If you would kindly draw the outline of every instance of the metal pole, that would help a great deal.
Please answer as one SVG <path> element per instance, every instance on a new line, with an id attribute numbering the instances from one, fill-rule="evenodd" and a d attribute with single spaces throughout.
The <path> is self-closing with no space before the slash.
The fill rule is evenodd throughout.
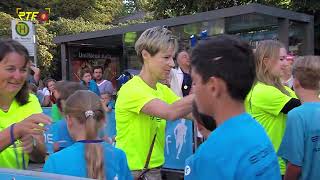
<path id="1" fill-rule="evenodd" d="M 34 33 L 33 37 L 34 49 L 34 63 L 36 66 L 37 68 L 37 42 L 36 33 L 37 35 L 36 31 L 36 27 L 35 23 L 33 23 L 33 27 Z"/>

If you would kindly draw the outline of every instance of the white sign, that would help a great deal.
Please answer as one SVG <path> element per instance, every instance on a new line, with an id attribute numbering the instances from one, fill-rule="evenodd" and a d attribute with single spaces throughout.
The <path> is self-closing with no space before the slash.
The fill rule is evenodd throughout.
<path id="1" fill-rule="evenodd" d="M 28 21 L 26 21 L 12 20 L 11 26 L 12 28 L 12 39 L 17 41 L 23 45 L 24 46 L 25 46 L 29 53 L 29 56 L 34 56 L 35 52 L 35 37 L 34 26 L 32 22 Z"/>

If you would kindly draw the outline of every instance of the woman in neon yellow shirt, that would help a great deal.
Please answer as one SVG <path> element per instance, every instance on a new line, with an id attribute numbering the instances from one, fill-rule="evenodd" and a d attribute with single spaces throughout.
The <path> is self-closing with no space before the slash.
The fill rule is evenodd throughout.
<path id="1" fill-rule="evenodd" d="M 28 59 L 28 52 L 25 47 L 13 40 L 7 40 L 5 41 L 0 41 L 0 168 L 14 168 L 25 169 L 28 164 L 29 157 L 35 161 L 43 161 L 45 154 L 44 146 L 42 141 L 43 137 L 42 131 L 44 128 L 38 124 L 40 123 L 46 124 L 50 123 L 50 119 L 46 115 L 40 114 L 42 110 L 36 96 L 29 94 L 27 80 L 29 66 Z"/>
<path id="2" fill-rule="evenodd" d="M 280 78 L 282 73 L 281 66 L 282 61 L 284 61 L 287 55 L 287 52 L 283 44 L 277 41 L 271 40 L 267 40 L 262 42 L 258 45 L 255 53 L 256 81 L 246 98 L 245 104 L 246 106 L 246 111 L 250 114 L 263 126 L 269 137 L 274 147 L 275 151 L 278 151 L 280 145 L 283 137 L 286 125 L 287 113 L 292 109 L 300 105 L 300 101 L 296 98 L 295 93 L 289 88 L 284 86 L 281 82 Z M 284 175 L 285 171 L 285 164 L 281 158 L 279 159 L 281 174 Z"/>
<path id="3" fill-rule="evenodd" d="M 171 89 L 159 82 L 169 79 L 170 72 L 174 65 L 173 59 L 177 46 L 177 40 L 173 35 L 171 31 L 166 28 L 158 27 L 153 27 L 144 31 L 136 42 L 135 47 L 138 58 L 143 65 L 140 74 L 127 81 L 119 90 L 115 107 L 116 125 L 117 132 L 116 141 L 116 147 L 120 148 L 126 153 L 129 167 L 134 177 L 138 177 L 143 172 L 145 172 L 145 166 L 150 170 L 144 175 L 151 179 L 161 179 L 160 169 L 164 162 L 165 132 L 166 120 L 173 120 L 187 116 L 191 112 L 192 106 L 192 102 L 194 95 L 191 94 L 180 99 Z M 146 160 L 151 153 L 149 162 Z"/>

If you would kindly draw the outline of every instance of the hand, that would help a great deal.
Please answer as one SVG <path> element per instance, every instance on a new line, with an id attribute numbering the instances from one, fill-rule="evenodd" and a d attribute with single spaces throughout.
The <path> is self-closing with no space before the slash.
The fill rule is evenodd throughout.
<path id="1" fill-rule="evenodd" d="M 104 99 L 100 99 L 102 106 L 106 106 L 107 105 L 107 101 Z"/>
<path id="2" fill-rule="evenodd" d="M 47 116 L 41 113 L 37 114 L 34 114 L 30 116 L 22 121 L 18 123 L 16 123 L 14 130 L 15 138 L 18 139 L 24 136 L 28 135 L 32 135 L 36 136 L 39 135 L 43 135 L 43 131 L 46 129 L 44 127 L 39 125 L 40 123 L 45 124 L 50 124 L 51 122 L 50 118 Z"/>
<path id="3" fill-rule="evenodd" d="M 40 69 L 35 66 L 31 65 L 30 68 L 35 74 L 39 74 L 40 73 Z"/>
<path id="4" fill-rule="evenodd" d="M 28 153 L 28 154 L 32 153 L 34 149 L 36 149 L 39 143 L 39 141 L 42 141 L 43 143 L 43 136 L 37 136 L 37 137 L 30 135 L 26 135 L 24 136 L 20 139 L 22 143 L 22 145 L 24 152 Z"/>

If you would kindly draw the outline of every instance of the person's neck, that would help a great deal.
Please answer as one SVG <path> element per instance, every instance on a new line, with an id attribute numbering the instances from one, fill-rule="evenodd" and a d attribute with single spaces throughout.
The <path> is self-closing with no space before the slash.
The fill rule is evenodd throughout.
<path id="1" fill-rule="evenodd" d="M 282 80 L 285 84 L 287 82 L 291 79 L 292 75 L 290 74 L 285 74 L 282 78 Z"/>
<path id="2" fill-rule="evenodd" d="M 318 92 L 314 90 L 301 89 L 299 90 L 298 90 L 297 94 L 299 94 L 299 98 L 302 103 L 311 102 L 320 102 L 320 100 Z"/>
<path id="3" fill-rule="evenodd" d="M 14 96 L 12 97 L 13 96 L 9 96 L 1 95 L 0 98 L 0 108 L 4 111 L 8 111 L 12 102 L 13 102 L 14 98 Z"/>
<path id="4" fill-rule="evenodd" d="M 225 99 L 218 103 L 217 103 L 218 105 L 214 111 L 212 115 L 214 118 L 218 126 L 220 125 L 230 118 L 241 114 L 245 112 L 244 104 L 241 102 L 236 101 L 229 99 Z M 227 107 L 229 108 L 224 108 Z"/>
<path id="5" fill-rule="evenodd" d="M 144 82 L 149 86 L 154 89 L 156 89 L 156 85 L 158 81 L 159 80 L 155 78 L 150 71 L 145 68 L 145 66 L 143 66 L 141 71 L 139 75 Z"/>
<path id="6" fill-rule="evenodd" d="M 103 79 L 97 80 L 96 78 L 96 83 L 99 84 L 103 81 Z"/>
<path id="7" fill-rule="evenodd" d="M 87 82 L 83 80 L 83 84 L 87 87 L 89 86 L 89 81 L 87 84 Z"/>
<path id="8" fill-rule="evenodd" d="M 180 69 L 185 73 L 190 74 L 190 67 L 188 66 L 180 66 Z"/>
<path id="9" fill-rule="evenodd" d="M 85 130 L 84 128 L 81 132 L 80 129 L 78 132 L 77 130 L 77 134 L 76 132 L 74 136 L 73 134 L 73 137 L 75 141 L 88 140 L 86 137 Z M 97 137 L 93 140 L 97 140 L 100 138 Z"/>

